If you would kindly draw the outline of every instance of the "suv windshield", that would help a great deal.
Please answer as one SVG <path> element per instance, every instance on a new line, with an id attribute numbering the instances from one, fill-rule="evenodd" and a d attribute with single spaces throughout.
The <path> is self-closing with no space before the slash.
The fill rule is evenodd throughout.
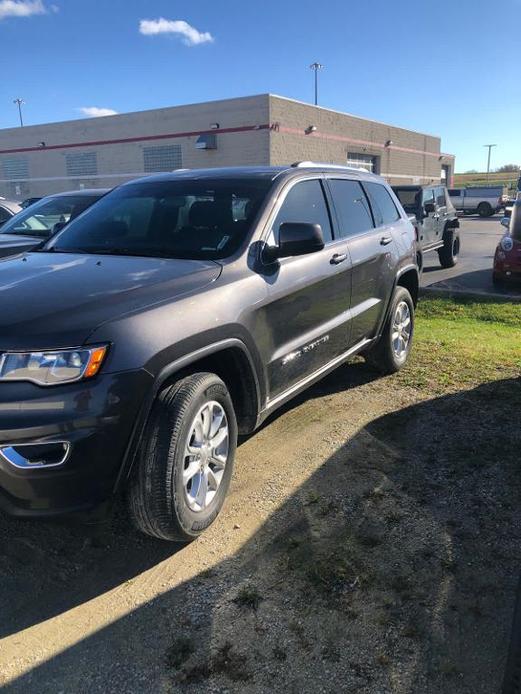
<path id="1" fill-rule="evenodd" d="M 99 196 L 77 195 L 79 196 L 69 195 L 61 197 L 46 198 L 31 205 L 17 214 L 1 227 L 0 234 L 9 234 L 30 236 L 48 239 L 52 234 L 77 216 L 96 201 Z"/>
<path id="2" fill-rule="evenodd" d="M 407 213 L 414 214 L 417 212 L 420 207 L 421 193 L 421 189 L 401 188 L 393 186 L 393 190 L 400 201 L 404 209 Z"/>
<path id="3" fill-rule="evenodd" d="M 48 249 L 56 251 L 199 259 L 221 259 L 229 256 L 237 250 L 248 235 L 253 220 L 262 203 L 272 180 L 260 179 L 241 180 L 221 179 L 144 182 L 122 186 L 105 197 L 87 214 L 71 223 L 63 233 L 59 234 Z"/>

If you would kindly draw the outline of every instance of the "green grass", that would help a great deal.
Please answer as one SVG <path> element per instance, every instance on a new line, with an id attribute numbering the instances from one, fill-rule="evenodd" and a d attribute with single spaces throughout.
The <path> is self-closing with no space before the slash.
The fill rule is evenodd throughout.
<path id="1" fill-rule="evenodd" d="M 503 302 L 444 299 L 423 299 L 418 306 L 414 349 L 410 364 L 396 377 L 405 385 L 433 392 L 441 392 L 479 384 L 485 382 L 519 375 L 521 364 L 521 304 Z"/>

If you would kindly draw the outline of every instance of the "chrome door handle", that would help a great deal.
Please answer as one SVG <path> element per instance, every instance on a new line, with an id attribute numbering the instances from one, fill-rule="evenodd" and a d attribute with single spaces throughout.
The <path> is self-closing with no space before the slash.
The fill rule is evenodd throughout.
<path id="1" fill-rule="evenodd" d="M 390 244 L 392 241 L 393 240 L 391 236 L 385 236 L 380 239 L 380 244 L 384 246 Z"/>
<path id="2" fill-rule="evenodd" d="M 332 264 L 339 264 L 347 260 L 348 256 L 347 254 L 335 254 L 331 257 L 330 262 Z"/>

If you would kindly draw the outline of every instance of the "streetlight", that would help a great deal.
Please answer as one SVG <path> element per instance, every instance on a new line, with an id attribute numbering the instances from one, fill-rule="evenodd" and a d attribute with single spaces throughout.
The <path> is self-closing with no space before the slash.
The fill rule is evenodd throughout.
<path id="1" fill-rule="evenodd" d="M 23 127 L 22 107 L 25 103 L 22 98 L 17 98 L 13 100 L 13 103 L 17 105 L 18 107 L 20 123 L 20 127 Z"/>
<path id="2" fill-rule="evenodd" d="M 484 147 L 488 148 L 488 152 L 487 173 L 487 183 L 489 180 L 490 165 L 491 159 L 491 152 L 492 148 L 498 146 L 495 144 L 486 144 L 488 145 L 484 145 Z"/>
<path id="3" fill-rule="evenodd" d="M 324 68 L 324 65 L 323 65 L 318 62 L 314 62 L 309 66 L 314 72 L 315 99 L 314 103 L 318 106 L 318 72 L 319 70 Z"/>

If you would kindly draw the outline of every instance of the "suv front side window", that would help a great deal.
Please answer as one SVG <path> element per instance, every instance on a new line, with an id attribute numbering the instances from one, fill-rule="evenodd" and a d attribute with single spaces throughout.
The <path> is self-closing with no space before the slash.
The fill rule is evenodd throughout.
<path id="1" fill-rule="evenodd" d="M 422 200 L 422 205 L 425 207 L 426 204 L 430 203 L 434 204 L 435 200 L 434 195 L 434 190 L 432 189 L 426 189 L 423 191 Z"/>
<path id="2" fill-rule="evenodd" d="M 321 226 L 324 242 L 328 244 L 332 239 L 331 223 L 321 181 L 316 179 L 299 182 L 290 189 L 275 219 L 270 236 L 269 244 L 278 244 L 278 235 L 281 224 L 289 222 L 299 222 L 317 224 Z"/>
<path id="3" fill-rule="evenodd" d="M 438 206 L 438 207 L 442 207 L 446 206 L 445 192 L 445 188 L 443 187 L 438 187 L 440 188 L 436 188 L 436 202 Z"/>

